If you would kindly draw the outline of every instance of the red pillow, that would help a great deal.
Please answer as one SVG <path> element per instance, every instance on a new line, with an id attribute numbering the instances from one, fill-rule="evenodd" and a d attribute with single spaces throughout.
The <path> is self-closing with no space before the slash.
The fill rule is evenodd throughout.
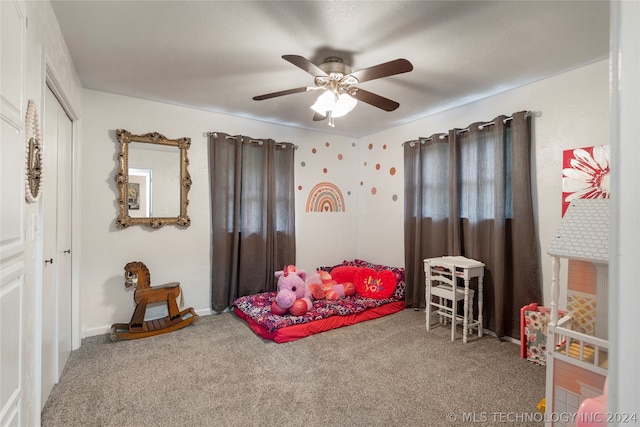
<path id="1" fill-rule="evenodd" d="M 384 270 L 376 271 L 370 268 L 361 268 L 355 273 L 354 282 L 357 292 L 364 297 L 376 299 L 382 299 L 391 297 L 395 290 L 397 284 L 396 275 L 390 270 Z"/>
<path id="2" fill-rule="evenodd" d="M 354 266 L 339 266 L 332 269 L 330 273 L 332 279 L 336 281 L 337 284 L 350 283 L 354 283 L 355 277 L 356 272 L 360 269 L 360 267 Z"/>

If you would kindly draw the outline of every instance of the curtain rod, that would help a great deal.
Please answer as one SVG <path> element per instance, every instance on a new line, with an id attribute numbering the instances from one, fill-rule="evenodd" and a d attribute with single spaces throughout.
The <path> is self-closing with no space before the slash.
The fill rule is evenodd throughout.
<path id="1" fill-rule="evenodd" d="M 413 147 L 417 142 L 423 144 L 427 142 L 433 141 L 434 137 L 418 137 L 418 139 L 408 141 L 402 144 L 408 144 Z M 478 130 L 483 130 L 485 127 L 495 125 L 494 121 L 478 124 Z M 540 112 L 527 111 L 525 114 L 525 118 L 533 116 L 539 117 L 541 113 Z M 471 129 L 467 126 L 466 128 L 460 129 L 455 133 L 459 134 L 464 133 L 469 131 Z M 441 140 L 448 138 L 448 134 L 443 133 L 438 135 L 438 139 Z M 510 116 L 503 119 L 503 123 L 506 123 L 514 118 Z"/>
<path id="2" fill-rule="evenodd" d="M 282 142 L 275 142 L 275 146 L 282 147 L 286 148 L 288 144 L 291 144 L 294 150 L 298 150 L 298 146 L 294 144 L 290 143 Z M 259 145 L 263 145 L 264 141 L 262 140 L 250 139 L 246 139 L 246 140 L 243 138 L 242 142 L 256 143 Z M 209 136 L 214 136 L 216 139 L 218 136 L 217 132 L 207 132 L 206 134 Z M 237 140 L 236 136 L 225 135 L 225 139 Z"/>

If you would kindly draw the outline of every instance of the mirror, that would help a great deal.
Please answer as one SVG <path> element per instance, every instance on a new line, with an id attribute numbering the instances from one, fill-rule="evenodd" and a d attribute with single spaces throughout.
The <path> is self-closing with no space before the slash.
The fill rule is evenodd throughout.
<path id="1" fill-rule="evenodd" d="M 119 214 L 116 224 L 121 229 L 133 224 L 141 224 L 154 228 L 158 228 L 168 224 L 173 224 L 186 227 L 190 226 L 190 219 L 187 213 L 188 200 L 187 195 L 191 185 L 191 180 L 187 168 L 188 162 L 187 151 L 190 145 L 190 138 L 170 139 L 156 132 L 139 135 L 134 135 L 124 129 L 117 129 L 117 136 L 120 143 L 119 166 L 115 179 L 119 189 Z"/>

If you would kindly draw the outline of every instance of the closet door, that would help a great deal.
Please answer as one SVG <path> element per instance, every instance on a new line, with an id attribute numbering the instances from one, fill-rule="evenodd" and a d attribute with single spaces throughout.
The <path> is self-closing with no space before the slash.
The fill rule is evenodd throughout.
<path id="1" fill-rule="evenodd" d="M 58 260 L 57 267 L 57 287 L 58 291 L 57 300 L 58 322 L 58 380 L 62 373 L 72 349 L 72 292 L 71 283 L 72 254 L 71 247 L 72 211 L 71 205 L 72 193 L 72 122 L 60 105 L 58 104 L 57 114 L 58 120 L 58 165 L 57 182 L 58 186 L 57 221 L 57 231 L 56 235 Z M 47 90 L 49 96 L 53 96 L 50 90 Z"/>
<path id="2" fill-rule="evenodd" d="M 53 93 L 47 88 L 45 98 L 43 151 L 44 155 L 43 228 L 43 258 L 42 345 L 42 406 L 44 406 L 54 384 L 58 382 L 72 348 L 71 336 L 71 182 L 72 160 L 71 156 L 72 138 L 72 128 L 71 121 Z"/>

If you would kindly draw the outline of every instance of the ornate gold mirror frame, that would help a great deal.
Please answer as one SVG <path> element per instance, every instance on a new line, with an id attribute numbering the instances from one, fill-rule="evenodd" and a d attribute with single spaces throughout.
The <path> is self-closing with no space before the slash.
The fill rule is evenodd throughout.
<path id="1" fill-rule="evenodd" d="M 190 226 L 190 219 L 187 212 L 188 202 L 188 194 L 192 182 L 187 168 L 188 162 L 187 151 L 190 145 L 190 138 L 170 139 L 156 132 L 149 133 L 142 135 L 134 135 L 124 129 L 117 129 L 117 136 L 120 143 L 119 165 L 115 180 L 119 188 L 119 215 L 116 221 L 117 228 L 125 228 L 134 224 L 139 224 L 157 228 L 170 224 L 186 227 Z M 174 217 L 170 216 L 163 217 L 155 216 L 141 216 L 131 217 L 130 212 L 130 192 L 132 188 L 130 184 L 130 172 L 129 159 L 131 143 L 156 144 L 159 148 L 176 147 L 179 151 L 179 215 Z"/>
<path id="2" fill-rule="evenodd" d="M 42 158 L 42 143 L 36 103 L 31 98 L 28 102 L 26 118 L 26 148 L 25 157 L 26 161 L 25 178 L 25 196 L 27 201 L 31 203 L 37 202 L 42 192 L 43 159 Z"/>

